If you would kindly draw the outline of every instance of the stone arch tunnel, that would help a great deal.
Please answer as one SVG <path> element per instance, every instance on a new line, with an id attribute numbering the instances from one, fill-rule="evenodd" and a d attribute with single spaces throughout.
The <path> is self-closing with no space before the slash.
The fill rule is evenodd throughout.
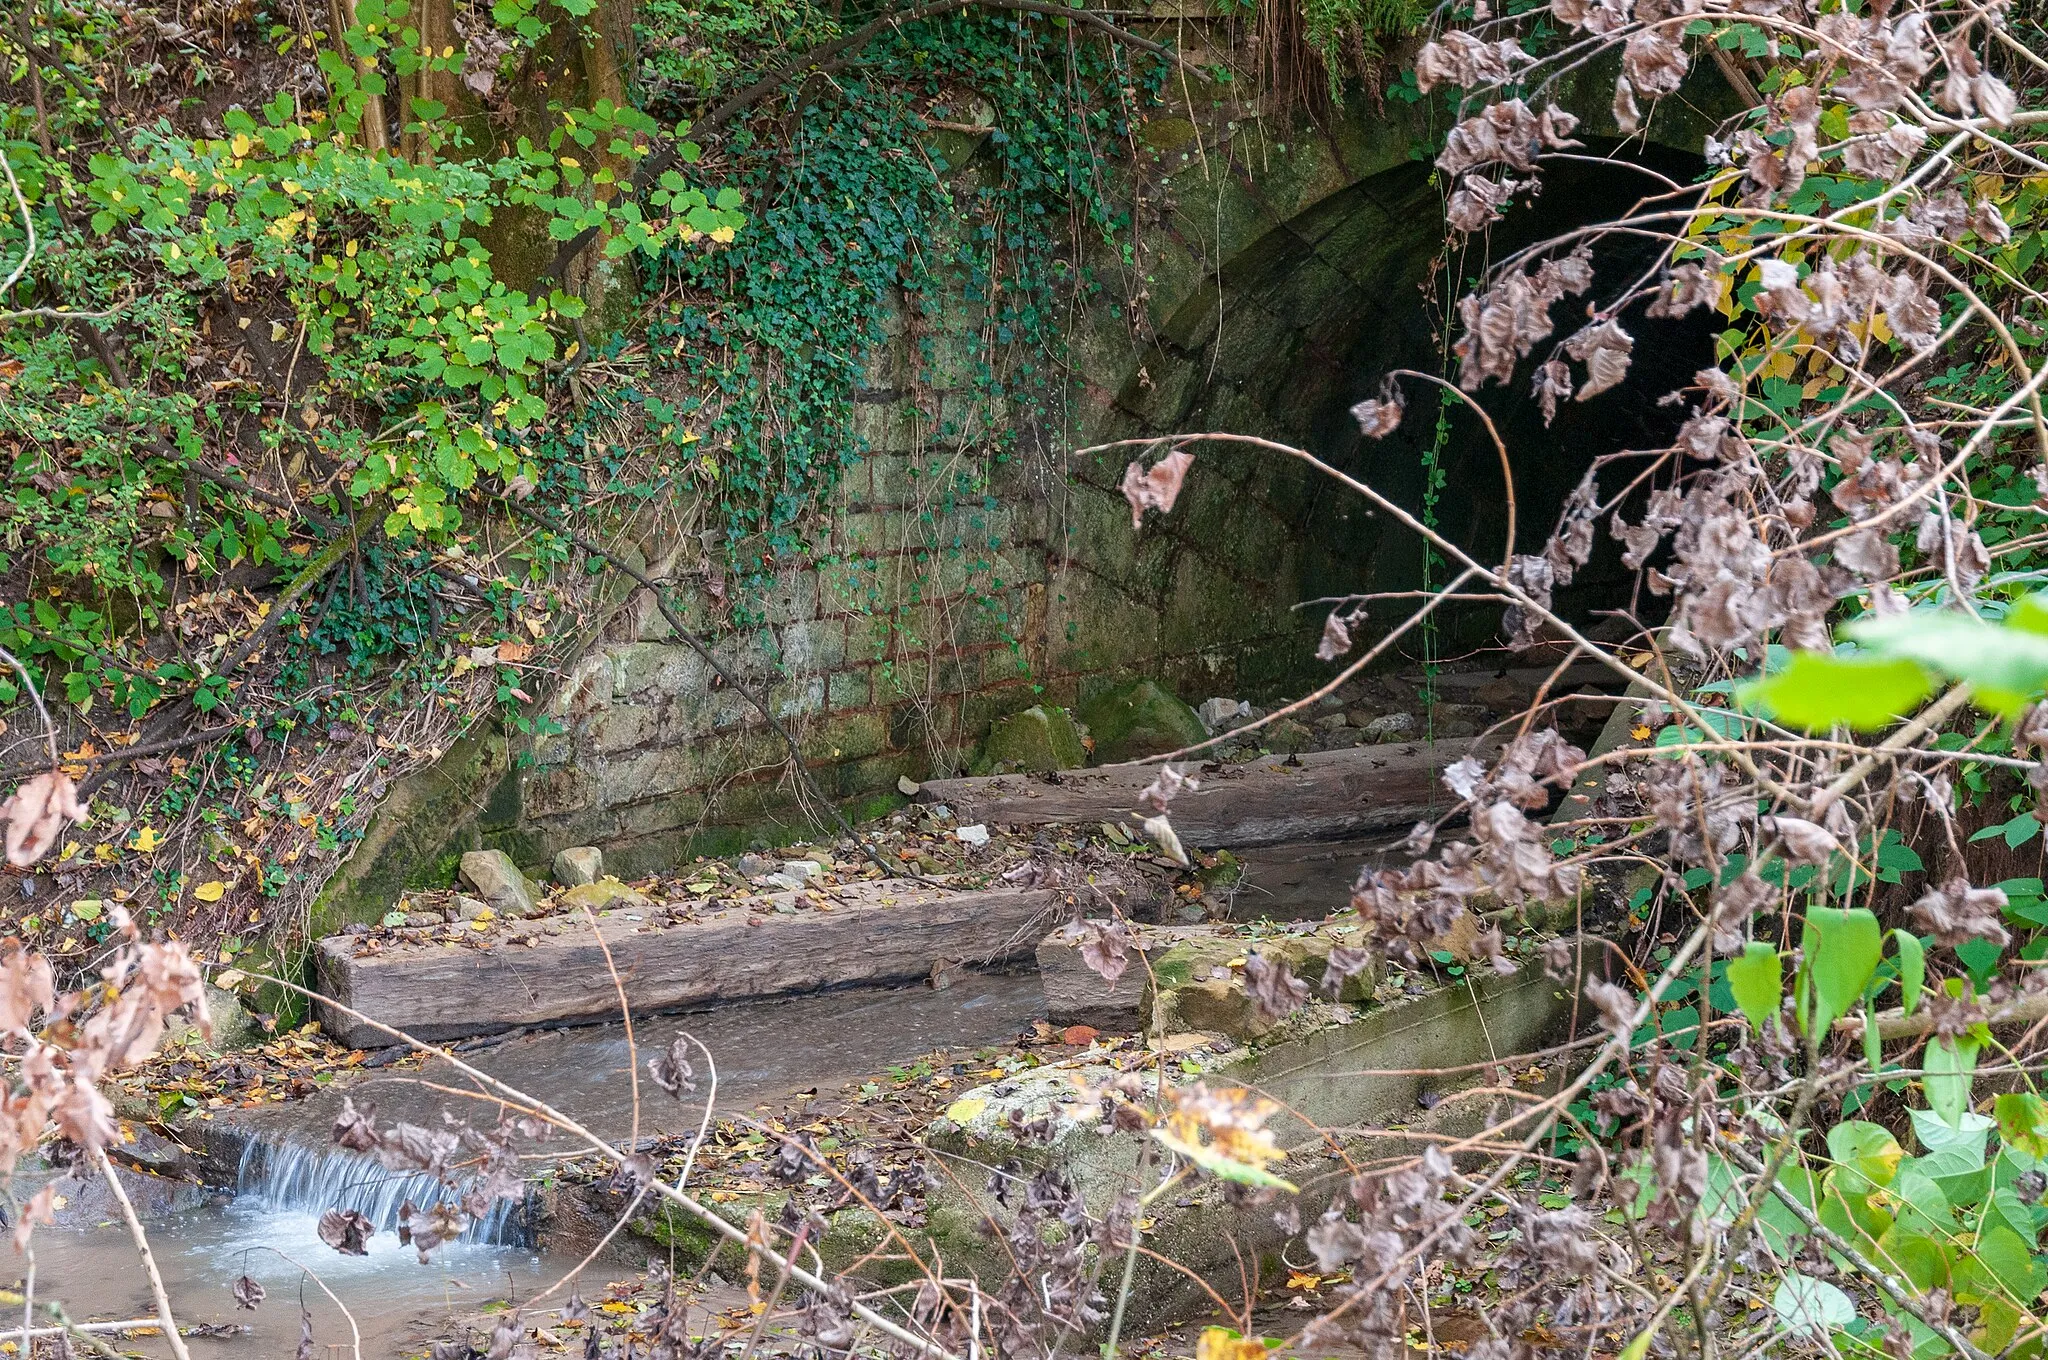
<path id="1" fill-rule="evenodd" d="M 1517 246 L 1622 211 L 1645 193 L 1698 175 L 1697 147 L 1726 95 L 1704 74 L 1626 143 L 1607 120 L 1600 81 L 1556 97 L 1584 115 L 1585 158 L 1553 163 L 1544 192 L 1458 256 L 1444 256 L 1441 199 L 1419 148 L 1435 144 L 1442 119 L 1423 106 L 1355 101 L 1340 116 L 1279 141 L 1269 128 L 1166 108 L 1141 129 L 1136 325 L 1129 297 L 1102 296 L 1073 315 L 1064 335 L 1073 394 L 1062 417 L 1029 430 L 1036 452 L 993 470 L 983 497 L 939 505 L 930 490 L 974 457 L 988 433 L 947 419 L 971 399 L 967 378 L 903 378 L 978 329 L 974 308 L 963 304 L 931 325 L 895 324 L 856 406 L 866 450 L 837 491 L 815 561 L 789 567 L 759 603 L 761 622 L 718 643 L 726 665 L 765 689 L 825 789 L 852 806 L 893 794 L 899 778 L 956 772 L 993 721 L 1038 703 L 1077 705 L 1130 678 L 1153 678 L 1192 702 L 1217 693 L 1271 700 L 1328 673 L 1313 657 L 1321 612 L 1296 607 L 1322 595 L 1413 586 L 1421 575 L 1420 543 L 1373 520 L 1355 499 L 1303 466 L 1236 451 L 1206 450 L 1177 509 L 1134 534 L 1118 485 L 1126 457 L 1074 453 L 1112 439 L 1198 429 L 1257 434 L 1302 445 L 1416 507 L 1435 410 L 1411 395 L 1410 418 L 1391 439 L 1367 445 L 1346 412 L 1392 367 L 1439 368 L 1443 344 L 1424 290 Z M 321 901 L 315 929 L 383 908 L 404 884 L 445 881 L 460 851 L 489 845 L 538 866 L 564 846 L 601 845 L 619 873 L 641 872 L 807 827 L 776 736 L 675 637 L 643 593 L 621 598 L 542 705 L 542 734 L 477 733 L 398 791 Z M 1711 356 L 1711 335 L 1700 326 L 1640 327 L 1632 387 L 1565 410 L 1546 431 L 1522 384 L 1481 396 L 1515 452 L 1521 548 L 1539 543 L 1594 453 L 1656 439 L 1664 413 L 1644 398 L 1674 386 Z M 1497 459 L 1475 423 L 1456 415 L 1443 448 L 1438 523 L 1490 557 L 1504 531 Z M 1594 563 L 1577 605 L 1613 600 L 1620 573 Z M 650 535 L 645 558 L 659 569 L 693 547 Z M 1642 263 L 1624 244 L 1595 258 L 1602 277 Z M 972 145 L 945 149 L 958 174 L 975 174 Z M 1490 634 L 1498 615 L 1457 619 L 1461 633 Z"/>

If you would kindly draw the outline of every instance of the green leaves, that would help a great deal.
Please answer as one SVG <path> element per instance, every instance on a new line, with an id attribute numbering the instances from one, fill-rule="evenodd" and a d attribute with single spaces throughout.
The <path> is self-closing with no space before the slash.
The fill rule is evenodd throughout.
<path id="1" fill-rule="evenodd" d="M 1992 622 L 1955 611 L 1925 608 L 1883 618 L 1866 618 L 1850 624 L 1843 632 L 1858 648 L 1852 652 L 1796 652 L 1784 666 L 1739 688 L 1743 704 L 1762 708 L 1786 724 L 1813 732 L 1840 725 L 1859 730 L 1878 730 L 1913 712 L 1943 681 L 1968 683 L 1978 706 L 1997 713 L 2012 714 L 2048 688 L 2048 598 L 2037 596 L 2018 601 L 2001 621 Z"/>
<path id="2" fill-rule="evenodd" d="M 1808 979 L 1811 1014 L 1807 1019 L 1807 1033 L 1824 1033 L 1831 1024 L 1855 1006 L 1881 960 L 1883 932 L 1874 915 L 1866 909 L 1839 909 L 1814 906 L 1807 909 L 1802 939 L 1803 971 Z"/>
<path id="3" fill-rule="evenodd" d="M 1902 1014 L 1910 1017 L 1917 1008 L 1924 984 L 1925 971 L 1924 948 L 1917 937 L 1902 929 L 1895 929 L 1892 933 L 1899 969 Z"/>
<path id="4" fill-rule="evenodd" d="M 1778 951 L 1765 943 L 1754 941 L 1748 943 L 1743 954 L 1727 963 L 1726 977 L 1737 1004 L 1752 1024 L 1762 1029 L 1779 1013 L 1783 995 L 1782 966 Z"/>
<path id="5" fill-rule="evenodd" d="M 1785 667 L 1743 687 L 1738 694 L 1744 705 L 1764 707 L 1782 723 L 1809 731 L 1825 730 L 1838 724 L 1866 731 L 1882 729 L 1915 710 L 1934 688 L 1934 680 L 1925 667 L 1910 659 L 1851 654 L 1796 652 Z"/>
<path id="6" fill-rule="evenodd" d="M 2001 1141 L 2037 1160 L 2048 1159 L 2048 1104 L 2038 1095 L 2031 1093 L 2010 1093 L 1999 1095 L 1994 1104 L 1994 1116 Z"/>
<path id="7" fill-rule="evenodd" d="M 1965 1036 L 1958 1038 L 1936 1038 L 1925 1050 L 1923 1086 L 1930 1109 L 1950 1126 L 1959 1126 L 1967 1110 L 1975 1066 L 1981 1043 L 1973 1037 Z"/>

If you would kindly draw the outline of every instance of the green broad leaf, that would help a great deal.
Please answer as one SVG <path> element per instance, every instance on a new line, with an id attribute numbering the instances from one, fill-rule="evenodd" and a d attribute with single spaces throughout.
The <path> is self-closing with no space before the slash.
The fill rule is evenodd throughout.
<path id="1" fill-rule="evenodd" d="M 1926 1150 L 1922 1157 L 1913 1159 L 1932 1175 L 1942 1176 L 1975 1170 L 1987 1165 L 1986 1145 L 1989 1133 L 1997 1126 L 1994 1118 L 1971 1111 L 1952 1124 L 1927 1109 L 1908 1110 L 1916 1141 Z"/>
<path id="2" fill-rule="evenodd" d="M 1774 1251 L 1782 1256 L 1796 1249 L 1798 1243 L 1809 1231 L 1805 1222 L 1774 1192 L 1762 1200 L 1757 1214 L 1758 1231 Z M 1779 1185 L 1811 1214 L 1818 1215 L 1820 1196 L 1818 1180 L 1807 1168 L 1788 1164 L 1779 1173 Z"/>
<path id="3" fill-rule="evenodd" d="M 1882 958 L 1883 931 L 1875 916 L 1866 909 L 1837 909 L 1814 906 L 1807 910 L 1802 938 L 1803 970 L 1810 976 L 1812 1011 L 1809 1033 L 1824 1033 L 1830 1025 L 1856 1005 Z"/>
<path id="4" fill-rule="evenodd" d="M 2032 1252 L 2020 1235 L 2004 1225 L 1994 1225 L 1978 1233 L 1973 1253 L 1977 1262 L 1983 1267 L 2012 1300 L 2024 1302 L 2032 1300 L 2042 1290 L 2042 1271 L 2035 1261 Z"/>
<path id="5" fill-rule="evenodd" d="M 1947 1287 L 1950 1277 L 1949 1255 L 1941 1243 L 1915 1225 L 1900 1223 L 1885 1233 L 1878 1243 L 1881 1259 L 1921 1291 Z"/>
<path id="6" fill-rule="evenodd" d="M 1789 1270 L 1772 1296 L 1772 1307 L 1784 1331 L 1821 1336 L 1854 1323 L 1857 1315 L 1854 1304 L 1842 1290 L 1832 1284 L 1806 1276 Z"/>
<path id="7" fill-rule="evenodd" d="M 1918 609 L 1884 618 L 1867 618 L 1851 624 L 1844 632 L 1878 656 L 1917 662 L 1927 669 L 2011 700 L 2038 693 L 2048 682 L 2048 636 L 1989 623 L 1954 612 Z"/>
<path id="8" fill-rule="evenodd" d="M 1894 929 L 1893 934 L 1894 946 L 1898 962 L 1902 1013 L 1909 1018 L 1916 1009 L 1924 987 L 1925 971 L 1925 955 L 1923 946 L 1917 937 L 1902 929 Z"/>
<path id="9" fill-rule="evenodd" d="M 1936 1159 L 1924 1157 L 1904 1160 L 1892 1183 L 1885 1191 L 1889 1207 L 1898 1221 L 1921 1224 L 1930 1231 L 1947 1232 L 1953 1229 L 1952 1209 L 1956 1199 L 1941 1182 L 1953 1177 L 1937 1177 L 1931 1173 Z"/>
<path id="10" fill-rule="evenodd" d="M 1913 711 L 1935 688 L 1935 680 L 1916 659 L 1796 651 L 1783 669 L 1738 688 L 1738 699 L 1745 708 L 1764 709 L 1782 723 L 1816 732 L 1840 725 L 1866 731 L 1882 729 Z"/>
<path id="11" fill-rule="evenodd" d="M 1905 1156 L 1902 1147 L 1888 1130 L 1870 1121 L 1851 1120 L 1836 1124 L 1827 1133 L 1828 1154 L 1840 1169 L 1860 1180 L 1861 1184 L 1845 1184 L 1841 1186 L 1845 1194 L 1867 1194 L 1870 1188 L 1889 1186 Z"/>
<path id="12" fill-rule="evenodd" d="M 1956 956 L 1964 965 L 1974 982 L 1980 990 L 1989 984 L 2003 955 L 2003 951 L 1997 943 L 1979 938 L 1971 938 L 1954 947 Z"/>
<path id="13" fill-rule="evenodd" d="M 1753 941 L 1747 945 L 1743 954 L 1729 962 L 1726 969 L 1726 979 L 1743 1014 L 1760 1030 L 1766 1029 L 1770 1019 L 1779 1013 L 1783 997 L 1782 963 L 1777 949 L 1763 942 Z"/>
<path id="14" fill-rule="evenodd" d="M 2010 1185 L 1997 1187 L 1985 1201 L 1983 1214 L 1978 1231 L 1984 1231 L 1991 1225 L 2001 1224 L 2010 1229 L 2032 1250 L 2036 1244 L 2038 1232 L 2033 1213 Z"/>
<path id="15" fill-rule="evenodd" d="M 1927 1046 L 1923 1061 L 1926 1072 L 1923 1082 L 1930 1109 L 1950 1126 L 1960 1126 L 1968 1107 L 1975 1065 L 1980 1045 L 1976 1040 L 1965 1037 L 1958 1039 L 1938 1038 Z"/>
<path id="16" fill-rule="evenodd" d="M 2048 1157 L 2048 1101 L 2033 1093 L 2011 1093 L 1998 1095 L 1994 1105 L 1994 1118 L 2002 1142 L 2038 1160 Z"/>

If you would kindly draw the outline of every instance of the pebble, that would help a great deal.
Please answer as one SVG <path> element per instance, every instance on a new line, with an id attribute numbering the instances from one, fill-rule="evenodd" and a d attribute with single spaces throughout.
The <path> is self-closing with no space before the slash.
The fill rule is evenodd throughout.
<path id="1" fill-rule="evenodd" d="M 758 854 L 748 853 L 740 856 L 735 867 L 744 878 L 752 879 L 779 871 L 780 861 Z"/>
<path id="2" fill-rule="evenodd" d="M 785 891 L 794 891 L 802 888 L 806 880 L 802 876 L 780 871 L 764 876 L 763 885 L 769 887 Z"/>
<path id="3" fill-rule="evenodd" d="M 961 842 L 972 847 L 980 847 L 989 844 L 990 836 L 985 824 L 970 824 L 958 828 L 956 834 Z"/>

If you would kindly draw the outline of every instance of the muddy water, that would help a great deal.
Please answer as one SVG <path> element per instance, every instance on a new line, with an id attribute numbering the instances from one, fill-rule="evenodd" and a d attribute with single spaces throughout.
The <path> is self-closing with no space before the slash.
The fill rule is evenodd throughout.
<path id="1" fill-rule="evenodd" d="M 370 1211 L 388 1199 L 366 1165 L 351 1175 L 266 1181 L 258 1157 L 241 1194 L 163 1209 L 149 1224 L 152 1244 L 180 1322 L 246 1324 L 252 1332 L 222 1340 L 192 1339 L 193 1356 L 285 1356 L 297 1343 L 300 1292 L 313 1314 L 317 1356 L 351 1356 L 349 1321 L 281 1252 L 312 1268 L 355 1314 L 365 1360 L 413 1353 L 457 1315 L 472 1314 L 490 1300 L 527 1298 L 556 1281 L 576 1260 L 546 1247 L 459 1243 L 441 1248 L 424 1267 L 383 1223 L 364 1257 L 340 1257 L 316 1238 L 317 1214 L 340 1194 Z M 703 1115 L 709 1072 L 700 1062 L 698 1096 L 674 1101 L 645 1080 L 645 1055 L 685 1029 L 707 1044 L 718 1064 L 718 1109 L 738 1113 L 810 1089 L 831 1090 L 936 1049 L 986 1046 L 1010 1040 L 1044 1011 L 1036 973 L 1022 976 L 967 976 L 945 990 L 851 991 L 644 1021 L 635 1026 L 641 1060 L 640 1136 L 694 1131 Z M 475 1055 L 473 1064 L 511 1085 L 536 1092 L 606 1137 L 625 1138 L 635 1120 L 624 1029 L 605 1026 L 522 1037 Z M 39 1295 L 55 1291 L 79 1319 L 140 1318 L 155 1311 L 125 1230 L 111 1226 L 41 1229 L 35 1236 Z M 443 1108 L 477 1123 L 495 1119 L 496 1102 L 468 1101 L 424 1088 L 419 1081 L 475 1089 L 476 1081 L 440 1065 L 413 1077 L 373 1077 L 351 1089 L 357 1102 L 377 1101 L 379 1121 L 438 1122 Z M 327 1091 L 305 1102 L 249 1112 L 244 1126 L 267 1142 L 323 1149 L 340 1094 Z M 228 1291 L 233 1278 L 246 1272 L 264 1284 L 271 1297 L 256 1313 L 237 1312 Z M 624 1268 L 594 1265 L 582 1281 L 589 1294 Z M 162 1339 L 137 1338 L 131 1345 L 151 1357 L 169 1354 Z M 16 1278 L 21 1268 L 17 1258 L 0 1265 L 0 1278 Z M 551 1156 L 559 1141 L 533 1153 Z"/>

